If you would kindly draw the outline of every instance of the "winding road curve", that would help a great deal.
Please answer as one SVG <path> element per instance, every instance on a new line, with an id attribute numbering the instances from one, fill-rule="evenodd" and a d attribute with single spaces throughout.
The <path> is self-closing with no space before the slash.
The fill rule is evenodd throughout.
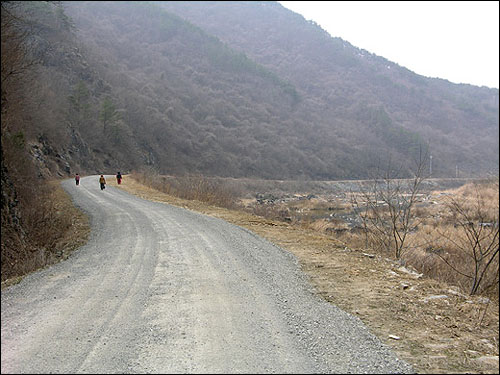
<path id="1" fill-rule="evenodd" d="M 292 255 L 246 230 L 223 221 L 169 205 L 143 200 L 112 187 L 100 190 L 97 176 L 83 177 L 78 187 L 70 179 L 61 183 L 77 205 L 90 215 L 92 231 L 89 242 L 65 261 L 30 275 L 21 282 L 2 291 L 1 308 L 1 373 L 413 373 L 411 366 L 399 360 L 356 318 L 317 297 Z"/>

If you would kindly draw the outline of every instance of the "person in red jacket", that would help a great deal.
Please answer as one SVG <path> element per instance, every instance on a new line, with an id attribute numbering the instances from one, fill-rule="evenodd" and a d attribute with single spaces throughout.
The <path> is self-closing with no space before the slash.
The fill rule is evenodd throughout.
<path id="1" fill-rule="evenodd" d="M 78 173 L 76 173 L 75 178 L 76 185 L 78 186 L 80 181 L 80 177 Z"/>

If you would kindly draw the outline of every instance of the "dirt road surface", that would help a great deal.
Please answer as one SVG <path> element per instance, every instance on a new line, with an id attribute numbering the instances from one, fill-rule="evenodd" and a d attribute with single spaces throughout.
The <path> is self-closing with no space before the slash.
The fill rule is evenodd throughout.
<path id="1" fill-rule="evenodd" d="M 28 276 L 19 283 L 2 291 L 1 310 L 1 373 L 413 373 L 411 366 L 400 360 L 371 333 L 361 321 L 319 298 L 302 273 L 294 256 L 247 230 L 218 219 L 169 205 L 144 200 L 110 186 L 101 192 L 97 176 L 83 177 L 78 187 L 69 179 L 62 183 L 74 200 L 91 218 L 92 231 L 89 242 L 65 261 Z"/>

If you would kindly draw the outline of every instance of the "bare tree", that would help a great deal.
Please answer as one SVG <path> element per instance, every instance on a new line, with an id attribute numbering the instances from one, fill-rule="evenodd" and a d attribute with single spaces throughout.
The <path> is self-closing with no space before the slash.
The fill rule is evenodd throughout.
<path id="1" fill-rule="evenodd" d="M 9 104 L 9 98 L 13 96 L 15 92 L 19 87 L 18 79 L 27 69 L 35 64 L 35 61 L 29 57 L 29 43 L 27 42 L 29 34 L 26 28 L 25 22 L 17 17 L 14 12 L 19 5 L 18 2 L 1 2 L 1 91 L 2 117 L 7 112 L 7 108 Z M 2 132 L 5 128 L 8 121 L 2 121 Z"/>
<path id="2" fill-rule="evenodd" d="M 365 245 L 368 245 L 368 236 L 371 235 L 372 243 L 378 243 L 387 250 L 392 250 L 396 259 L 400 259 L 408 248 L 407 243 L 408 236 L 417 226 L 413 210 L 421 192 L 422 184 L 426 177 L 424 174 L 427 156 L 420 152 L 413 171 L 413 178 L 407 179 L 397 178 L 402 168 L 395 170 L 389 166 L 384 173 L 373 179 L 368 187 L 359 184 L 359 193 L 351 193 L 351 203 L 361 220 L 365 231 Z"/>
<path id="3" fill-rule="evenodd" d="M 497 284 L 499 279 L 499 213 L 498 199 L 495 204 L 490 202 L 488 206 L 484 197 L 476 185 L 474 197 L 450 197 L 446 205 L 454 219 L 454 231 L 450 232 L 438 231 L 442 236 L 464 260 L 460 261 L 453 259 L 456 255 L 445 255 L 437 254 L 448 266 L 461 275 L 470 280 L 470 294 L 475 295 Z"/>

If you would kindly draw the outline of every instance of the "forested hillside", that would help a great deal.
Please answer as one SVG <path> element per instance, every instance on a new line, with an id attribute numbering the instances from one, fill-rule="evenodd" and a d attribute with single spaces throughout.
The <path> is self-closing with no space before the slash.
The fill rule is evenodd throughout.
<path id="1" fill-rule="evenodd" d="M 24 133 L 27 147 L 44 175 L 58 174 L 115 172 L 151 166 L 161 173 L 289 179 L 346 179 L 367 177 L 374 168 L 387 165 L 388 161 L 409 167 L 420 149 L 428 148 L 434 157 L 433 176 L 454 176 L 458 165 L 463 177 L 495 173 L 498 169 L 498 90 L 451 83 L 419 76 L 396 64 L 357 48 L 338 38 L 332 38 L 317 25 L 273 2 L 63 2 L 62 6 L 41 2 L 23 2 L 23 9 L 18 11 L 29 21 L 31 53 L 39 59 L 24 88 L 29 94 L 24 105 L 29 121 Z"/>
<path id="2" fill-rule="evenodd" d="M 323 136 L 314 143 L 324 151 L 322 144 L 332 137 L 343 141 L 371 159 L 390 153 L 397 158 L 406 159 L 408 147 L 417 142 L 429 142 L 431 152 L 439 162 L 434 172 L 452 177 L 457 165 L 464 173 L 498 171 L 498 90 L 468 85 L 457 85 L 444 80 L 422 77 L 386 59 L 362 50 L 339 38 L 334 38 L 315 24 L 273 2 L 162 2 L 162 6 L 201 27 L 207 32 L 216 36 L 238 51 L 243 51 L 251 58 L 293 83 L 310 104 L 311 119 L 318 124 Z M 332 164 L 337 164 L 338 157 L 332 157 Z"/>

